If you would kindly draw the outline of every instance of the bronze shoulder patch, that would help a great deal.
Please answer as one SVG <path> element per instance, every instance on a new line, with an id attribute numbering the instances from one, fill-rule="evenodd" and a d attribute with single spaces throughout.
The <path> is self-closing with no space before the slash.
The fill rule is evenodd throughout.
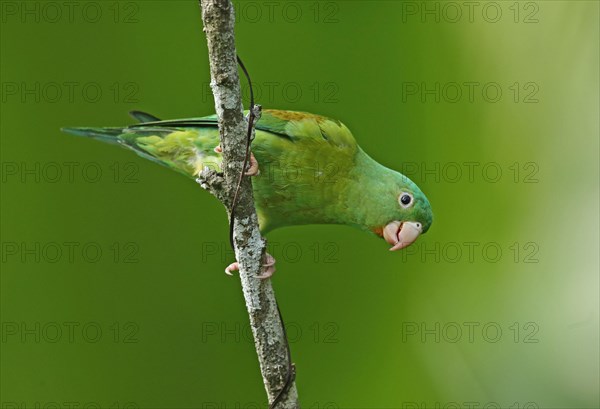
<path id="1" fill-rule="evenodd" d="M 318 115 L 305 112 L 294 111 L 280 110 L 265 110 L 265 112 L 271 115 L 276 118 L 288 121 L 299 121 L 307 119 L 313 119 L 319 122 L 323 121 L 328 120 L 328 118 Z"/>

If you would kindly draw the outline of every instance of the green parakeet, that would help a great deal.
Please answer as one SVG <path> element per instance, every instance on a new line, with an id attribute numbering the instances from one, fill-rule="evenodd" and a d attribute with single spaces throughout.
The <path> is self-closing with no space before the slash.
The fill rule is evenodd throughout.
<path id="1" fill-rule="evenodd" d="M 404 175 L 381 165 L 366 154 L 357 144 L 349 129 L 339 121 L 310 113 L 279 110 L 265 110 L 256 125 L 256 133 L 251 150 L 262 171 L 253 178 L 253 187 L 260 228 L 263 233 L 285 226 L 309 224 L 345 224 L 369 231 L 383 238 L 392 246 L 390 250 L 401 249 L 413 243 L 420 235 L 428 230 L 432 222 L 432 213 L 429 201 L 417 185 Z M 122 128 L 64 128 L 67 132 L 121 145 L 134 151 L 139 155 L 175 170 L 193 179 L 206 167 L 220 171 L 219 134 L 216 115 L 200 118 L 161 121 L 151 115 L 135 111 L 131 114 L 142 123 Z"/>

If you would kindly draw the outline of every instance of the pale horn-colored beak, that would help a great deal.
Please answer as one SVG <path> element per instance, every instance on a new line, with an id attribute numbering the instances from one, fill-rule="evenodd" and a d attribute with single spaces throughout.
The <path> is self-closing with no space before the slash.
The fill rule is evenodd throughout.
<path id="1" fill-rule="evenodd" d="M 383 230 L 383 237 L 391 246 L 390 251 L 395 251 L 409 246 L 417 239 L 422 232 L 422 224 L 417 222 L 404 222 L 394 221 L 387 224 Z"/>

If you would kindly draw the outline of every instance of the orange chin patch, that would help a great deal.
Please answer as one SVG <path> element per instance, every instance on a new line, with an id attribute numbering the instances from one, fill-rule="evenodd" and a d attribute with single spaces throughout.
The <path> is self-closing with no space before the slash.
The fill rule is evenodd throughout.
<path id="1" fill-rule="evenodd" d="M 383 227 L 377 227 L 370 230 L 374 231 L 372 232 L 374 233 L 380 237 L 383 237 Z"/>

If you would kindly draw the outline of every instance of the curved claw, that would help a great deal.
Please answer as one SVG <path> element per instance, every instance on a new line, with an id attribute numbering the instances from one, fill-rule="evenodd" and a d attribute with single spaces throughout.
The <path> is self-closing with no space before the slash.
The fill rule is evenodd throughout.
<path id="1" fill-rule="evenodd" d="M 228 276 L 233 276 L 232 271 L 239 271 L 239 263 L 237 262 L 233 262 L 235 263 L 232 263 L 228 266 L 225 269 L 225 274 L 230 275 Z"/>

